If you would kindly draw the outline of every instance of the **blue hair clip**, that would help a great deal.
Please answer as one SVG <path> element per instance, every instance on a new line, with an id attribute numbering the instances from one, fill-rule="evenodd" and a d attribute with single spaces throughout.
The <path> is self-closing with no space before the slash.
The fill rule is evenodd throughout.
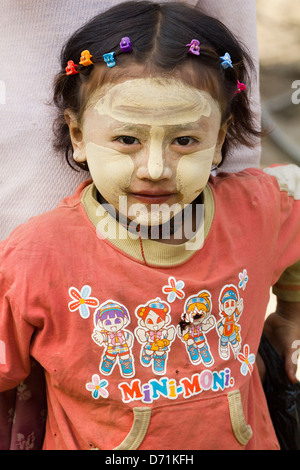
<path id="1" fill-rule="evenodd" d="M 233 68 L 231 57 L 229 53 L 227 52 L 226 51 L 225 55 L 220 57 L 221 61 L 222 59 L 221 65 L 223 69 L 227 69 L 229 67 Z"/>
<path id="2" fill-rule="evenodd" d="M 116 64 L 114 56 L 115 52 L 111 52 L 103 55 L 104 62 L 106 63 L 109 68 L 114 67 Z"/>

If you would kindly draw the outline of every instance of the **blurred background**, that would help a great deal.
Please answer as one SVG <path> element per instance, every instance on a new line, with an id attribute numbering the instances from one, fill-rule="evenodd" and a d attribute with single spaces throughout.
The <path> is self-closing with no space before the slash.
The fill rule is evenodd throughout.
<path id="1" fill-rule="evenodd" d="M 266 166 L 272 163 L 281 163 L 292 162 L 300 164 L 300 0 L 257 0 L 257 26 L 260 62 L 260 78 L 261 98 L 263 110 L 263 123 L 274 130 L 269 137 L 263 139 L 261 165 Z M 297 87 L 299 91 L 297 95 L 299 104 L 294 104 L 291 97 L 296 97 L 297 89 L 291 87 L 298 81 Z"/>
<path id="2" fill-rule="evenodd" d="M 256 0 L 257 8 L 257 27 L 260 62 L 260 84 L 262 108 L 262 120 L 264 125 L 271 129 L 271 134 L 262 140 L 262 150 L 261 167 L 274 163 L 296 163 L 300 166 L 300 0 Z M 271 292 L 267 315 L 275 311 L 276 301 L 274 296 Z M 300 381 L 300 360 L 299 358 L 297 377 Z M 299 101 L 298 105 L 292 101 Z"/>

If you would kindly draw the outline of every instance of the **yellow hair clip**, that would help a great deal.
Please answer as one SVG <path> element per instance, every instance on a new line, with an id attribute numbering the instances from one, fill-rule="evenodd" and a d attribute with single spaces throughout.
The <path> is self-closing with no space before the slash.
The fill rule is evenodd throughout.
<path id="1" fill-rule="evenodd" d="M 94 63 L 90 60 L 92 56 L 88 50 L 85 50 L 81 52 L 81 55 L 79 64 L 85 66 L 91 65 Z"/>

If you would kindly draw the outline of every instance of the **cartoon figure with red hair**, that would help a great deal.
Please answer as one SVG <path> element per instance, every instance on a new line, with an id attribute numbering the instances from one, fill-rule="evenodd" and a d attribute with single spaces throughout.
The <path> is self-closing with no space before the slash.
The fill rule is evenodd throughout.
<path id="1" fill-rule="evenodd" d="M 237 289 L 233 284 L 224 286 L 220 293 L 219 302 L 220 316 L 224 318 L 217 323 L 217 330 L 220 337 L 219 348 L 220 357 L 225 360 L 229 359 L 230 355 L 230 351 L 229 344 L 236 358 L 241 348 L 240 326 L 237 322 L 243 311 L 243 299 L 239 297 L 239 294 Z"/>
<path id="2" fill-rule="evenodd" d="M 167 327 L 171 319 L 170 314 L 170 306 L 159 298 L 147 302 L 145 305 L 139 305 L 135 312 L 139 320 L 139 326 L 135 330 L 135 335 L 140 344 L 142 344 L 140 361 L 142 365 L 148 367 L 152 365 L 152 369 L 155 374 L 161 375 L 165 373 L 169 349 L 172 342 L 175 336 L 175 330 L 174 326 Z"/>
<path id="3" fill-rule="evenodd" d="M 178 335 L 185 344 L 190 359 L 193 364 L 197 364 L 201 362 L 207 367 L 212 365 L 214 363 L 214 359 L 211 353 L 206 337 L 205 333 L 215 326 L 215 319 L 211 314 L 212 303 L 210 293 L 204 289 L 197 294 L 189 297 L 185 304 L 184 312 L 181 316 L 181 321 L 178 328 Z"/>

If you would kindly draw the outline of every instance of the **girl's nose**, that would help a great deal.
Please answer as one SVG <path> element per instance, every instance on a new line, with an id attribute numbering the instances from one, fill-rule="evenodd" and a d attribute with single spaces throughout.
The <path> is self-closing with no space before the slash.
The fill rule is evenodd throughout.
<path id="1" fill-rule="evenodd" d="M 163 136 L 164 130 L 160 128 L 155 128 L 151 130 L 151 133 L 149 145 L 146 151 L 145 157 L 139 166 L 137 170 L 137 176 L 142 179 L 146 178 L 153 180 L 168 179 L 172 176 L 172 171 L 169 165 L 168 159 L 164 156 L 163 141 Z"/>

